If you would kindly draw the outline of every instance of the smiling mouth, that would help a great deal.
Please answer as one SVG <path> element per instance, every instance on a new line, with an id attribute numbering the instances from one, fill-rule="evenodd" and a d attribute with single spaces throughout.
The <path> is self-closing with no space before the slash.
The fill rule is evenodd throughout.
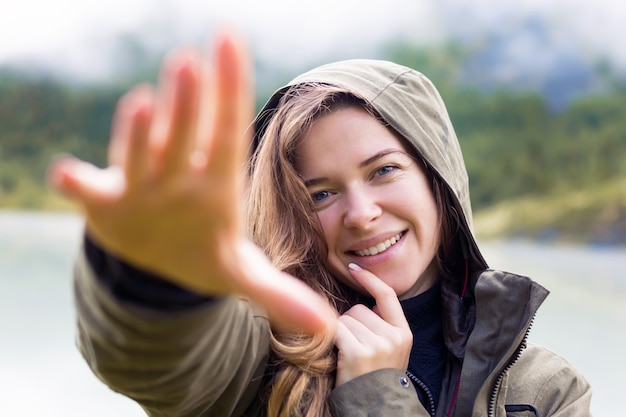
<path id="1" fill-rule="evenodd" d="M 401 239 L 405 232 L 401 232 L 395 236 L 373 246 L 368 248 L 356 251 L 351 251 L 351 253 L 355 254 L 362 257 L 365 256 L 371 256 L 379 254 L 384 252 L 397 243 Z"/>

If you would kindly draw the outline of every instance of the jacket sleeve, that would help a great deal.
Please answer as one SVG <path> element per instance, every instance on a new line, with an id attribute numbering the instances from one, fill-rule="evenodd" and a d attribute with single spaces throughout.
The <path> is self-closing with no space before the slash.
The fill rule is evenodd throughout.
<path id="1" fill-rule="evenodd" d="M 265 317 L 257 312 L 246 300 L 233 297 L 214 299 L 209 302 L 195 300 L 184 308 L 157 309 L 147 305 L 135 303 L 113 294 L 106 281 L 98 277 L 82 248 L 75 266 L 75 300 L 78 319 L 77 345 L 95 375 L 115 391 L 135 399 L 151 417 L 180 416 L 240 416 L 251 406 L 255 406 L 266 365 L 269 349 L 269 326 Z"/>
<path id="2" fill-rule="evenodd" d="M 429 417 L 429 413 L 424 408 L 419 400 L 416 390 L 403 371 L 396 369 L 383 369 L 360 376 L 334 389 L 331 395 L 331 401 L 332 413 L 334 417 L 384 417 L 388 416 L 405 417 Z"/>
<path id="3" fill-rule="evenodd" d="M 568 362 L 563 358 L 544 348 L 530 344 L 510 372 L 506 400 L 506 404 L 531 404 L 537 407 L 541 417 L 591 417 L 590 405 L 592 393 L 592 388 L 585 378 Z"/>

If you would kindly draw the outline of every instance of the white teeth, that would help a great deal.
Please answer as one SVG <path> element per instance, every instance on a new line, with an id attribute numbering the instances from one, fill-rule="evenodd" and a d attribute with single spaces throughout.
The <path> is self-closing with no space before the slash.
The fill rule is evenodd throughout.
<path id="1" fill-rule="evenodd" d="M 359 256 L 368 256 L 375 255 L 381 253 L 385 251 L 390 247 L 394 245 L 400 239 L 402 235 L 400 232 L 399 234 L 376 245 L 362 250 L 354 251 Z"/>

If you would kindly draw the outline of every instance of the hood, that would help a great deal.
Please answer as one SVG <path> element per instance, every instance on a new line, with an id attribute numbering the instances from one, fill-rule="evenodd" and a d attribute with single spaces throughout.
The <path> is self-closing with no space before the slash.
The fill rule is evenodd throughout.
<path id="1" fill-rule="evenodd" d="M 462 213 L 461 222 L 467 242 L 464 248 L 468 250 L 472 271 L 485 269 L 487 265 L 478 248 L 473 233 L 468 177 L 460 146 L 443 100 L 430 80 L 418 71 L 388 61 L 372 60 L 347 60 L 324 65 L 302 74 L 274 93 L 256 118 L 254 125 L 253 149 L 257 147 L 282 95 L 293 85 L 310 82 L 330 84 L 345 88 L 369 102 L 392 128 L 405 138 L 444 181 L 454 195 L 457 212 Z"/>

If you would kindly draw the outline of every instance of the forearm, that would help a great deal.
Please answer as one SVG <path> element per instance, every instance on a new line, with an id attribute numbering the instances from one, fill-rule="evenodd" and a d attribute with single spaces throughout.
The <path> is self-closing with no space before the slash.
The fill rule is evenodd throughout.
<path id="1" fill-rule="evenodd" d="M 256 379 L 264 370 L 268 348 L 268 327 L 265 319 L 256 315 L 247 302 L 230 297 L 211 300 L 172 286 L 169 291 L 162 292 L 170 285 L 165 281 L 150 281 L 158 279 L 119 261 L 104 252 L 98 254 L 98 247 L 87 241 L 76 264 L 75 289 L 78 318 L 78 345 L 94 373 L 110 387 L 138 401 L 150 415 L 201 415 L 198 411 L 218 407 L 227 415 L 236 407 L 243 407 L 256 393 Z"/>
<path id="2" fill-rule="evenodd" d="M 182 288 L 148 271 L 136 267 L 107 252 L 95 243 L 86 233 L 84 239 L 84 253 L 95 278 L 119 301 L 159 311 L 182 311 L 191 309 L 211 302 L 212 298 L 207 297 Z"/>

